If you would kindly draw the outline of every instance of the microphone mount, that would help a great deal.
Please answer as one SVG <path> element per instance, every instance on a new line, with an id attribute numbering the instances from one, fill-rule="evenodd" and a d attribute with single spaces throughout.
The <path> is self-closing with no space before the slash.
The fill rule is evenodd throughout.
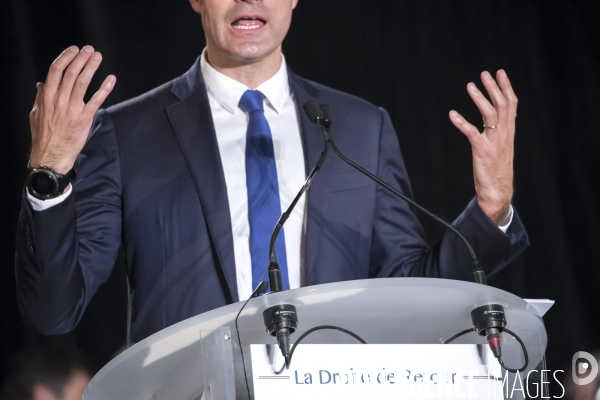
<path id="1" fill-rule="evenodd" d="M 288 304 L 281 304 L 269 308 L 263 311 L 263 319 L 268 332 L 272 336 L 277 337 L 277 341 L 285 361 L 286 369 L 289 369 L 291 356 L 290 341 L 290 335 L 295 332 L 298 325 L 298 321 L 297 312 L 295 306 Z"/>

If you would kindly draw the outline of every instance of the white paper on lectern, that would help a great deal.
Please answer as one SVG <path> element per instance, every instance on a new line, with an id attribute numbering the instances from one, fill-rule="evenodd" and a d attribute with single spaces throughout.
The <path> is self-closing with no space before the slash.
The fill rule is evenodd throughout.
<path id="1" fill-rule="evenodd" d="M 279 349 L 276 345 L 263 345 L 253 344 L 251 350 L 255 399 L 263 400 L 280 399 L 284 392 L 286 399 L 409 399 L 428 398 L 445 399 L 452 398 L 503 399 L 502 388 L 502 372 L 498 363 L 486 346 L 467 344 L 367 344 L 299 345 L 294 353 L 290 369 L 277 374 L 283 364 Z"/>
<path id="2" fill-rule="evenodd" d="M 540 315 L 540 316 L 544 316 L 549 309 L 555 304 L 555 300 L 545 299 L 522 299 L 524 300 L 532 306 Z"/>

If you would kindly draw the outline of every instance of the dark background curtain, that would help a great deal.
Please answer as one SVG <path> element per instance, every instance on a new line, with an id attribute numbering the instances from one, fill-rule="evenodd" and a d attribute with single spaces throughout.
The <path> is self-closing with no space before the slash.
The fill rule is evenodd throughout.
<path id="1" fill-rule="evenodd" d="M 480 71 L 506 69 L 520 100 L 517 123 L 514 203 L 530 233 L 531 247 L 505 270 L 489 279 L 490 284 L 525 298 L 549 298 L 558 301 L 545 318 L 549 339 L 547 354 L 549 368 L 567 370 L 574 351 L 599 349 L 600 225 L 599 195 L 600 103 L 600 51 L 599 6 L 597 1 L 492 0 L 379 0 L 300 0 L 283 52 L 296 74 L 356 95 L 386 108 L 392 116 L 410 174 L 416 199 L 445 218 L 454 220 L 474 194 L 469 141 L 449 123 L 447 112 L 455 108 L 478 126 L 482 119 L 466 92 L 466 82 L 479 82 Z M 91 44 L 103 53 L 104 61 L 91 86 L 94 92 L 104 77 L 112 72 L 119 78 L 115 89 L 106 102 L 107 106 L 133 97 L 179 75 L 191 66 L 205 45 L 200 20 L 185 0 L 5 0 L 0 7 L 2 36 L 0 161 L 2 179 L 0 231 L 0 378 L 8 372 L 10 357 L 32 340 L 75 342 L 94 362 L 96 369 L 109 360 L 124 343 L 126 331 L 125 267 L 119 261 L 111 280 L 100 289 L 79 327 L 72 333 L 58 338 L 41 339 L 23 325 L 15 300 L 14 265 L 14 237 L 30 143 L 28 117 L 35 95 L 35 82 L 45 80 L 48 66 L 66 46 Z M 438 226 L 421 218 L 432 242 L 442 233 Z"/>

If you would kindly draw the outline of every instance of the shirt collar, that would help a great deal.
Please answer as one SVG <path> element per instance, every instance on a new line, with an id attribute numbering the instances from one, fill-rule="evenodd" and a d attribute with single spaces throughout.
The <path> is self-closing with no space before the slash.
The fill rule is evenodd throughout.
<path id="1" fill-rule="evenodd" d="M 208 94 L 230 113 L 242 112 L 238 105 L 242 96 L 249 88 L 245 85 L 219 72 L 210 65 L 206 59 L 206 48 L 201 55 L 200 63 L 201 71 L 207 87 Z M 286 63 L 282 53 L 282 62 L 280 67 L 276 74 L 256 88 L 265 95 L 268 104 L 275 112 L 280 113 L 283 109 L 284 103 L 286 98 L 290 93 Z"/>

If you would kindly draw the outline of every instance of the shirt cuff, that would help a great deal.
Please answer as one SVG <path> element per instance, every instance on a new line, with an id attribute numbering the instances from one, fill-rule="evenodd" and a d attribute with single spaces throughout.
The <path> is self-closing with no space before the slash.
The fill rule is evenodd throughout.
<path id="1" fill-rule="evenodd" d="M 41 200 L 34 197 L 30 195 L 27 188 L 26 189 L 28 199 L 34 211 L 43 211 L 50 208 L 55 205 L 59 204 L 65 200 L 72 192 L 72 187 L 73 186 L 69 185 L 66 192 L 54 198 L 46 200 Z"/>
<path id="2" fill-rule="evenodd" d="M 506 233 L 511 223 L 512 223 L 514 212 L 512 205 L 509 205 L 509 209 L 505 217 L 499 222 L 498 227 L 501 230 L 505 233 Z"/>

